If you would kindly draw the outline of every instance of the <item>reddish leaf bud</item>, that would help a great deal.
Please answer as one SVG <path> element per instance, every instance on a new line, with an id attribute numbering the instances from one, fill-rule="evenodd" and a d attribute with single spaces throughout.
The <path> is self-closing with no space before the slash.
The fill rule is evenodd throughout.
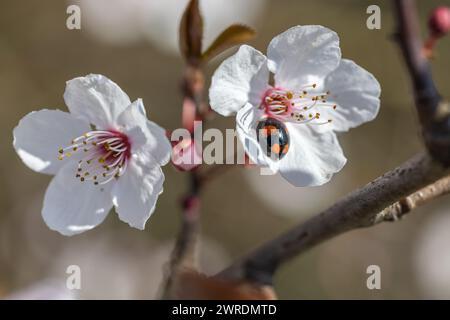
<path id="1" fill-rule="evenodd" d="M 428 25 L 429 25 L 430 32 L 433 36 L 438 37 L 442 37 L 450 31 L 450 7 L 440 6 L 433 11 L 430 16 Z"/>
<path id="2" fill-rule="evenodd" d="M 195 196 L 188 196 L 182 199 L 182 205 L 185 210 L 189 210 L 198 209 L 198 208 L 200 205 L 200 201 L 199 197 Z"/>

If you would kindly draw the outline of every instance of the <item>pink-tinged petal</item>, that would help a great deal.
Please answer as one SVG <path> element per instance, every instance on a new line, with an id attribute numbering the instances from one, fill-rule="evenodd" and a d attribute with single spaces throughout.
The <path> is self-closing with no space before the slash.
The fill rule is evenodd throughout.
<path id="1" fill-rule="evenodd" d="M 322 26 L 311 25 L 309 26 L 296 26 L 289 29 L 276 37 L 270 42 L 267 53 L 268 57 L 268 64 L 270 71 L 274 73 L 276 86 L 286 89 L 293 90 L 302 90 L 303 87 L 315 83 L 319 85 L 328 74 L 338 67 L 341 57 L 341 52 L 339 46 L 339 37 L 335 32 Z"/>
<path id="2" fill-rule="evenodd" d="M 126 173 L 118 179 L 112 190 L 113 202 L 120 219 L 128 224 L 132 227 L 143 230 L 148 219 L 154 211 L 158 197 L 163 191 L 164 175 L 160 167 L 148 155 L 142 154 L 134 156 L 130 161 Z"/>
<path id="3" fill-rule="evenodd" d="M 113 81 L 102 75 L 91 74 L 85 77 L 78 77 L 67 82 L 64 97 L 67 106 L 72 114 L 90 123 L 95 125 L 101 129 L 108 129 L 115 124 L 117 118 L 122 111 L 130 105 L 131 101 L 125 92 Z"/>
<path id="4" fill-rule="evenodd" d="M 298 187 L 317 186 L 322 185 L 329 181 L 333 175 L 341 170 L 346 163 L 346 159 L 340 146 L 336 136 L 332 131 L 321 133 L 316 132 L 306 125 L 301 125 L 288 123 L 286 124 L 290 137 L 290 148 L 284 158 L 279 161 L 279 169 L 282 176 L 292 184 Z"/>
<path id="5" fill-rule="evenodd" d="M 111 192 L 111 183 L 103 185 L 95 185 L 91 182 L 86 181 L 82 182 L 75 177 L 77 170 L 77 164 L 75 160 L 65 165 L 52 180 L 46 192 L 42 212 L 43 218 L 49 228 L 67 236 L 75 235 L 94 228 L 103 221 L 112 207 Z"/>
<path id="6" fill-rule="evenodd" d="M 170 159 L 171 151 L 171 145 L 166 135 L 166 130 L 155 123 L 147 119 L 144 106 L 141 99 L 137 99 L 124 110 L 119 116 L 117 120 L 117 124 L 124 129 L 124 132 L 129 135 L 131 140 L 135 139 L 137 143 L 132 144 L 132 152 L 138 151 L 143 149 L 151 155 L 159 165 L 166 165 Z M 141 139 L 140 135 L 135 137 L 136 132 L 144 134 L 145 139 Z M 141 130 L 136 130 L 137 127 Z"/>
<path id="7" fill-rule="evenodd" d="M 59 154 L 58 152 L 59 148 L 70 145 L 72 140 L 77 137 L 90 130 L 89 123 L 81 119 L 78 119 L 68 113 L 57 110 L 44 110 L 32 112 L 21 119 L 18 125 L 14 128 L 13 133 L 14 138 L 13 145 L 16 151 L 24 163 L 33 170 L 41 173 L 50 174 L 54 174 L 66 163 L 58 159 Z"/>
<path id="8" fill-rule="evenodd" d="M 246 45 L 242 45 L 237 53 L 227 59 L 221 64 L 212 77 L 212 82 L 209 93 L 210 104 L 213 110 L 222 115 L 227 116 L 234 114 L 247 103 L 255 105 L 259 105 L 264 94 L 268 86 L 269 72 L 267 66 L 267 59 L 262 53 L 251 47 Z"/>
<path id="9" fill-rule="evenodd" d="M 337 108 L 322 108 L 321 113 L 325 117 L 333 120 L 329 125 L 321 126 L 321 129 L 332 129 L 338 131 L 345 131 L 358 126 L 366 122 L 371 121 L 376 117 L 379 111 L 381 89 L 379 83 L 373 75 L 350 60 L 343 59 L 337 69 L 326 77 L 324 87 L 331 92 L 328 100 L 328 104 L 334 104 Z"/>

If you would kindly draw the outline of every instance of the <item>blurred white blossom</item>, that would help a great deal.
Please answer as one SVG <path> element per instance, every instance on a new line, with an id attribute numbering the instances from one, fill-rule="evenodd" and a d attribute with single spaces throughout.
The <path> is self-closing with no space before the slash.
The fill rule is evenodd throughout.
<path id="1" fill-rule="evenodd" d="M 77 298 L 77 292 L 70 290 L 65 287 L 65 282 L 54 279 L 47 279 L 38 282 L 14 292 L 4 298 L 4 299 L 9 300 L 73 300 Z"/>
<path id="2" fill-rule="evenodd" d="M 432 299 L 450 299 L 450 254 L 448 249 L 450 246 L 450 217 L 448 209 L 431 216 L 427 223 L 421 226 L 421 230 L 414 247 L 413 255 L 414 269 L 417 276 L 416 278 L 420 287 L 425 294 L 425 298 Z"/>
<path id="3" fill-rule="evenodd" d="M 78 265 L 81 270 L 81 283 L 82 287 L 78 296 L 83 299 L 158 299 L 163 279 L 164 271 L 170 258 L 174 242 L 162 242 L 143 236 L 136 237 L 111 235 L 100 235 L 96 233 L 86 239 L 77 243 L 71 242 L 54 258 L 50 268 L 51 277 L 58 277 L 65 282 L 67 276 L 64 272 L 69 265 Z M 203 237 L 199 249 L 200 254 L 199 261 L 201 271 L 208 274 L 217 272 L 226 265 L 229 259 L 223 248 L 214 241 Z"/>
<path id="4" fill-rule="evenodd" d="M 264 205 L 270 208 L 270 212 L 277 215 L 289 217 L 305 217 L 313 215 L 332 204 L 352 183 L 352 177 L 348 174 L 344 173 L 338 176 L 329 183 L 319 188 L 302 188 L 301 190 L 289 183 L 279 174 L 273 175 L 261 175 L 258 168 L 243 170 L 244 176 L 252 191 Z M 277 192 L 268 192 L 267 185 L 273 190 L 277 190 Z"/>
<path id="5" fill-rule="evenodd" d="M 321 289 L 332 299 L 338 298 L 351 299 L 380 297 L 393 286 L 394 276 L 392 257 L 389 250 L 385 249 L 387 244 L 377 232 L 365 230 L 361 230 L 343 235 L 325 243 L 318 253 L 317 270 Z M 367 273 L 367 267 L 371 265 L 376 265 L 380 267 L 381 285 L 382 290 L 369 290 L 366 285 L 367 278 L 371 275 Z"/>

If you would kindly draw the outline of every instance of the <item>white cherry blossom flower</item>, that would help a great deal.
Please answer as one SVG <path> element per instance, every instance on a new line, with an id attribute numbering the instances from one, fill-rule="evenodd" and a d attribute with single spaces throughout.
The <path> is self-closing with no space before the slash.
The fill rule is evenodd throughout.
<path id="1" fill-rule="evenodd" d="M 46 191 L 42 212 L 43 218 L 50 229 L 55 230 L 64 235 L 73 235 L 93 228 L 103 221 L 113 205 L 121 220 L 138 229 L 143 229 L 147 220 L 154 211 L 157 199 L 163 190 L 164 175 L 161 169 L 170 159 L 171 146 L 165 135 L 165 130 L 147 119 L 142 101 L 138 99 L 132 103 L 129 98 L 116 83 L 101 75 L 90 75 L 71 80 L 67 82 L 64 98 L 70 112 L 43 109 L 26 115 L 14 130 L 14 147 L 24 163 L 33 170 L 41 173 L 55 175 Z"/>
<path id="2" fill-rule="evenodd" d="M 280 172 L 282 176 L 295 186 L 314 186 L 321 185 L 329 181 L 333 174 L 341 170 L 347 161 L 334 132 L 346 131 L 363 123 L 375 119 L 379 109 L 380 86 L 374 76 L 350 60 L 341 59 L 338 34 L 322 26 L 296 26 L 275 37 L 269 45 L 266 56 L 252 47 L 245 45 L 241 46 L 237 53 L 223 62 L 214 74 L 209 94 L 211 107 L 221 115 L 228 116 L 236 114 L 237 130 L 239 137 L 252 161 L 258 164 L 268 166 L 275 172 Z M 273 73 L 274 83 L 269 85 L 270 73 Z"/>

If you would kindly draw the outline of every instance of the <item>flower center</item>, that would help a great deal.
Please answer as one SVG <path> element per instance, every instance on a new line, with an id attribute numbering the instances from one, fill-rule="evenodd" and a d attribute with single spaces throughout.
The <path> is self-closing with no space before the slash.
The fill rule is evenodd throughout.
<path id="1" fill-rule="evenodd" d="M 112 130 L 106 131 L 97 130 L 88 132 L 72 140 L 71 145 L 59 149 L 59 153 L 58 160 L 75 156 L 81 157 L 78 163 L 77 171 L 75 175 L 82 182 L 87 181 L 91 181 L 96 185 L 102 185 L 107 183 L 113 179 L 118 179 L 125 172 L 131 153 L 131 145 L 127 136 L 120 132 Z"/>
<path id="2" fill-rule="evenodd" d="M 271 88 L 267 90 L 263 98 L 260 108 L 263 109 L 268 116 L 279 120 L 300 123 L 309 123 L 319 125 L 327 124 L 333 121 L 329 119 L 321 120 L 320 108 L 330 108 L 335 110 L 337 106 L 327 101 L 328 96 L 331 95 L 329 91 L 322 93 L 311 93 L 306 90 L 309 88 L 315 89 L 317 84 L 313 84 L 304 87 L 299 91 L 286 90 L 281 88 Z"/>

